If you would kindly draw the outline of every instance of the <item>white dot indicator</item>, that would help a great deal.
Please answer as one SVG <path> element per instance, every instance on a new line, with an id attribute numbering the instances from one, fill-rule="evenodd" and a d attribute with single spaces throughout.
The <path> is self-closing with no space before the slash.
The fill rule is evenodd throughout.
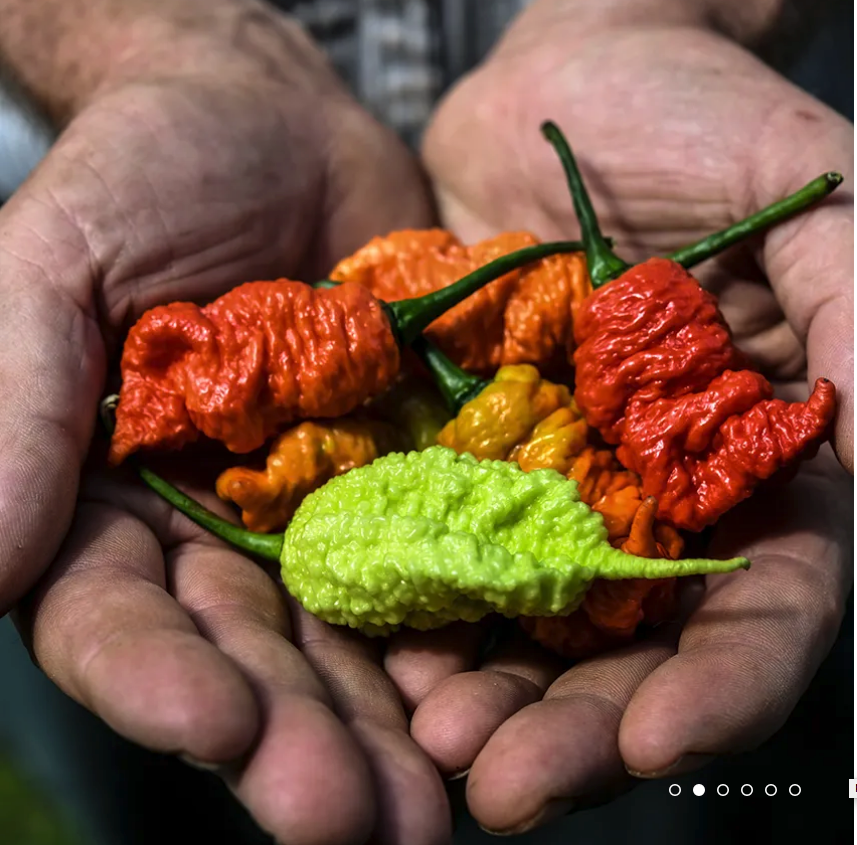
<path id="1" fill-rule="evenodd" d="M 770 797 L 776 795 L 777 791 L 776 785 L 772 784 L 768 784 L 765 788 L 765 794 Z"/>
<path id="2" fill-rule="evenodd" d="M 749 796 L 753 794 L 753 789 L 752 785 L 748 784 L 744 784 L 741 788 L 741 794 L 744 796 Z"/>
<path id="3" fill-rule="evenodd" d="M 789 788 L 789 794 L 794 797 L 796 797 L 800 795 L 802 791 L 801 786 L 797 784 L 792 784 Z"/>
<path id="4" fill-rule="evenodd" d="M 681 792 L 681 788 L 679 784 L 671 784 L 669 787 L 669 794 L 673 797 L 679 796 Z"/>
<path id="5" fill-rule="evenodd" d="M 697 796 L 701 796 L 705 794 L 705 789 L 704 785 L 700 784 L 695 784 L 693 787 L 693 793 Z"/>
<path id="6" fill-rule="evenodd" d="M 722 797 L 728 795 L 729 791 L 729 786 L 725 784 L 721 784 L 717 786 L 717 794 Z"/>

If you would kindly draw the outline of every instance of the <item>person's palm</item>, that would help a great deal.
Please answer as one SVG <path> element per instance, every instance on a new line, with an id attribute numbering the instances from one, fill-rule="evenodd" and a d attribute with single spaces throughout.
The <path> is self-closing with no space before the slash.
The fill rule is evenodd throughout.
<path id="1" fill-rule="evenodd" d="M 407 721 L 398 698 L 369 646 L 288 610 L 283 595 L 256 564 L 214 542 L 122 472 L 103 473 L 103 442 L 91 441 L 110 361 L 115 361 L 125 329 L 149 306 L 176 300 L 208 301 L 245 281 L 285 276 L 310 281 L 368 238 L 401 225 L 426 225 L 431 213 L 416 161 L 397 141 L 351 103 L 322 68 L 311 83 L 260 74 L 200 73 L 136 80 L 98 98 L 75 118 L 32 178 L 0 212 L 0 285 L 2 289 L 0 376 L 5 400 L 0 415 L 0 612 L 17 602 L 60 550 L 42 583 L 17 607 L 16 620 L 39 665 L 61 688 L 131 740 L 222 769 L 226 778 L 262 826 L 287 842 L 363 842 L 373 830 L 389 842 L 436 842 L 448 836 L 449 816 L 438 775 L 407 734 Z"/>
<path id="2" fill-rule="evenodd" d="M 524 829 L 568 808 L 600 801 L 631 783 L 629 771 L 645 777 L 691 769 L 712 755 L 754 747 L 783 723 L 837 634 L 851 582 L 849 526 L 851 481 L 827 449 L 785 490 L 761 492 L 719 525 L 712 554 L 746 554 L 755 563 L 749 572 L 709 578 L 703 595 L 688 596 L 685 625 L 664 630 L 656 640 L 580 664 L 564 674 L 540 649 L 518 641 L 479 664 L 474 645 L 480 633 L 403 637 L 388 653 L 387 669 L 415 710 L 411 732 L 445 773 L 469 770 L 468 803 L 477 820 L 492 831 Z M 550 118 L 567 133 L 581 163 L 605 233 L 616 238 L 618 253 L 628 260 L 663 254 L 777 200 L 826 170 L 843 170 L 848 194 L 852 185 L 852 128 L 848 123 L 777 76 L 744 51 L 717 36 L 688 29 L 636 28 L 580 31 L 574 21 L 540 21 L 538 10 L 524 15 L 495 54 L 442 103 L 424 142 L 424 157 L 438 193 L 443 222 L 468 242 L 504 230 L 528 228 L 546 239 L 578 232 L 562 169 L 538 127 Z M 824 374 L 837 384 L 840 402 L 835 444 L 842 463 L 852 469 L 853 411 L 852 287 L 853 209 L 845 195 L 757 241 L 702 269 L 702 278 L 717 291 L 737 339 L 790 395 L 805 393 L 807 350 L 809 379 Z"/>

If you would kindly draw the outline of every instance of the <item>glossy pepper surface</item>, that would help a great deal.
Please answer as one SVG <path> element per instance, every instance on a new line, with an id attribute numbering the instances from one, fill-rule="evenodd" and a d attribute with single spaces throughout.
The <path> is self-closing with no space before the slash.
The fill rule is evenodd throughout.
<path id="1" fill-rule="evenodd" d="M 819 378 L 808 402 L 790 404 L 774 399 L 771 385 L 733 345 L 730 331 L 714 300 L 677 260 L 654 258 L 631 268 L 612 252 L 603 237 L 570 147 L 555 126 L 546 123 L 542 130 L 560 153 L 581 225 L 594 292 L 579 306 L 574 324 L 576 381 L 575 398 L 588 423 L 599 431 L 607 443 L 618 444 L 617 457 L 626 467 L 640 473 L 644 495 L 657 497 L 660 518 L 678 528 L 699 532 L 751 494 L 757 484 L 800 458 L 812 455 L 827 435 L 836 409 L 834 384 Z M 827 174 L 781 204 L 784 215 L 825 195 L 843 180 L 838 174 Z M 721 234 L 712 238 L 712 255 L 730 241 Z M 697 249 L 686 251 L 696 259 L 703 253 Z M 767 211 L 758 218 L 768 222 L 771 215 Z"/>
<path id="2" fill-rule="evenodd" d="M 492 611 L 509 616 L 567 614 L 579 604 L 594 578 L 664 578 L 748 568 L 745 557 L 728 560 L 687 559 L 676 561 L 634 556 L 610 546 L 601 517 L 579 500 L 576 486 L 551 469 L 525 473 L 517 465 L 500 461 L 481 461 L 439 446 L 420 452 L 394 453 L 333 479 L 304 499 L 284 535 L 254 533 L 224 521 L 146 469 L 139 470 L 147 484 L 191 519 L 237 547 L 280 563 L 284 585 L 305 609 L 327 622 L 355 627 L 373 635 L 389 633 L 402 624 L 421 629 L 437 628 L 455 620 L 476 621 Z"/>
<path id="3" fill-rule="evenodd" d="M 451 359 L 469 371 L 487 373 L 507 364 L 538 363 L 544 370 L 567 365 L 573 339 L 571 327 L 573 305 L 583 300 L 591 291 L 583 254 L 555 255 L 501 277 L 430 325 L 425 334 Z M 369 288 L 378 297 L 390 301 L 421 295 L 446 287 L 460 276 L 501 255 L 539 243 L 534 236 L 526 232 L 509 232 L 468 247 L 446 230 L 434 229 L 396 231 L 385 237 L 377 237 L 333 269 L 330 279 L 354 282 Z"/>
<path id="4" fill-rule="evenodd" d="M 746 367 L 747 361 L 732 343 L 730 332 L 712 297 L 676 263 L 655 258 L 630 270 L 594 294 L 580 309 L 576 326 L 576 399 L 589 424 L 598 429 L 607 442 L 618 444 L 617 456 L 625 466 L 641 475 L 644 493 L 658 498 L 660 517 L 680 528 L 697 531 L 713 523 L 752 492 L 757 484 L 797 459 L 811 454 L 827 435 L 836 407 L 834 384 L 820 378 L 807 402 L 789 403 L 773 398 L 773 388 L 763 375 Z"/>
<path id="5" fill-rule="evenodd" d="M 588 445 L 590 430 L 566 388 L 541 378 L 534 366 L 518 366 L 502 368 L 494 381 L 486 384 L 471 400 L 463 404 L 456 418 L 448 423 L 439 436 L 439 442 L 462 453 L 514 461 L 525 471 L 552 469 L 577 482 L 580 499 L 602 515 L 611 545 L 641 556 L 679 558 L 684 544 L 676 530 L 655 521 L 656 500 L 642 498 L 639 476 L 621 467 L 611 450 Z M 578 610 L 566 616 L 521 619 L 522 627 L 536 640 L 567 658 L 580 658 L 630 641 L 639 623 L 656 624 L 665 620 L 674 608 L 674 579 L 632 579 L 617 581 L 594 580 Z M 450 370 L 433 354 L 425 357 L 436 378 L 448 378 Z"/>
<path id="6" fill-rule="evenodd" d="M 306 496 L 332 478 L 356 467 L 363 466 L 390 452 L 410 449 L 411 445 L 398 429 L 387 423 L 355 415 L 330 421 L 306 421 L 280 435 L 273 443 L 263 471 L 244 467 L 233 467 L 223 472 L 217 480 L 216 489 L 218 496 L 225 501 L 231 501 L 242 510 L 242 523 L 251 530 L 265 532 L 284 530 L 300 503 Z"/>
<path id="7" fill-rule="evenodd" d="M 479 268 L 452 285 L 421 298 L 384 303 L 359 284 L 319 290 L 290 280 L 247 283 L 202 308 L 190 303 L 175 303 L 147 311 L 132 329 L 126 341 L 121 362 L 123 378 L 109 459 L 115 465 L 140 448 L 176 449 L 202 435 L 223 442 L 229 450 L 240 453 L 252 452 L 285 425 L 300 419 L 342 416 L 391 386 L 400 369 L 399 345 L 411 343 L 426 325 L 489 282 L 518 267 L 555 253 L 574 250 L 575 243 L 542 244 L 502 256 Z"/>
<path id="8" fill-rule="evenodd" d="M 407 451 L 435 445 L 438 432 L 448 417 L 436 393 L 419 380 L 409 379 L 400 382 L 390 391 L 362 410 L 335 420 L 306 421 L 286 431 L 273 442 L 264 469 L 234 467 L 222 472 L 215 487 L 220 498 L 234 503 L 242 510 L 242 523 L 251 530 L 266 532 L 284 530 L 303 498 L 333 477 L 356 467 L 363 466 L 392 451 Z"/>
<path id="9" fill-rule="evenodd" d="M 476 621 L 492 611 L 511 616 L 567 613 L 580 603 L 593 578 L 666 577 L 702 572 L 729 571 L 748 564 L 745 560 L 721 561 L 649 559 L 624 553 L 608 544 L 602 517 L 580 501 L 574 484 L 549 469 L 525 473 L 517 465 L 501 461 L 483 461 L 439 447 L 403 455 L 395 453 L 334 479 L 305 499 L 286 532 L 281 558 L 284 584 L 306 609 L 329 622 L 354 626 L 378 634 L 403 624 L 425 630 L 456 620 Z"/>

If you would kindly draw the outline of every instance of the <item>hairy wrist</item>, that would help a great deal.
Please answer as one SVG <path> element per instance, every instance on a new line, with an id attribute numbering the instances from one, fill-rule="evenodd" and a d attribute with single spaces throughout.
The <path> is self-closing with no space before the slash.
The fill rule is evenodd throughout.
<path id="1" fill-rule="evenodd" d="M 265 77 L 294 89 L 311 88 L 339 89 L 339 82 L 323 54 L 312 43 L 297 22 L 260 0 L 0 0 L 0 13 L 5 21 L 0 33 L 0 62 L 16 81 L 57 124 L 64 124 L 95 97 L 132 81 L 180 76 L 213 75 L 222 80 Z"/>

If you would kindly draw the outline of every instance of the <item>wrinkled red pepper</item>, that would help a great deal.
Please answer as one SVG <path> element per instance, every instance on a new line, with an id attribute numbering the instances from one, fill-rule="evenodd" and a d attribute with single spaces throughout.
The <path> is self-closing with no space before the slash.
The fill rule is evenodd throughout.
<path id="1" fill-rule="evenodd" d="M 244 283 L 205 307 L 183 302 L 157 307 L 144 314 L 131 330 L 125 344 L 121 364 L 123 378 L 109 458 L 116 465 L 140 448 L 177 449 L 203 435 L 223 442 L 233 452 L 246 453 L 256 449 L 285 425 L 299 419 L 339 417 L 389 388 L 400 369 L 399 346 L 411 343 L 427 325 L 471 294 L 513 270 L 558 253 L 578 251 L 579 243 L 562 242 L 531 246 L 494 259 L 448 287 L 421 297 L 386 304 L 360 285 L 348 283 L 329 289 L 315 289 L 302 283 L 286 280 Z"/>
<path id="2" fill-rule="evenodd" d="M 774 399 L 771 384 L 750 366 L 748 359 L 733 345 L 731 333 L 712 295 L 704 291 L 678 260 L 654 258 L 631 267 L 615 255 L 604 240 L 570 147 L 555 126 L 546 123 L 542 130 L 561 155 L 582 229 L 594 293 L 579 306 L 574 318 L 576 382 L 575 399 L 586 420 L 608 443 L 619 444 L 617 459 L 641 476 L 643 494 L 658 499 L 658 518 L 680 529 L 700 531 L 751 494 L 758 483 L 799 459 L 812 456 L 829 433 L 836 409 L 835 385 L 820 378 L 806 403 L 788 403 Z M 766 225 L 808 204 L 807 199 L 826 195 L 842 181 L 840 174 L 828 174 L 781 203 L 780 213 L 769 209 L 755 217 Z M 713 235 L 710 254 L 720 251 L 729 239 Z M 744 224 L 744 235 L 758 228 L 751 217 Z M 699 260 L 700 244 L 688 251 L 688 259 Z"/>
<path id="3" fill-rule="evenodd" d="M 761 374 L 746 368 L 746 357 L 737 350 L 715 300 L 679 264 L 663 259 L 650 259 L 594 293 L 579 309 L 575 322 L 576 399 L 589 425 L 597 428 L 608 443 L 619 444 L 616 454 L 623 465 L 641 475 L 643 494 L 659 499 L 658 517 L 681 529 L 697 531 L 717 521 L 726 511 L 751 494 L 756 484 L 799 458 L 809 456 L 825 438 L 836 411 L 835 390 L 831 382 L 819 378 L 807 403 L 789 403 L 773 398 L 773 388 Z"/>

